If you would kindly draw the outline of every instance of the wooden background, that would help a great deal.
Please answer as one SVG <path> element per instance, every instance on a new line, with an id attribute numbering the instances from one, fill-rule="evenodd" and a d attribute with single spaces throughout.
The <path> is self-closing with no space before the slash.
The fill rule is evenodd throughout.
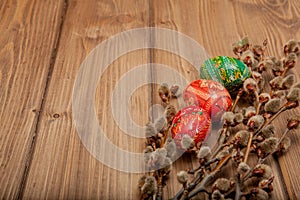
<path id="1" fill-rule="evenodd" d="M 189 36 L 201 44 L 211 56 L 224 55 L 232 56 L 231 44 L 247 34 L 254 43 L 260 43 L 267 38 L 269 42 L 268 54 L 281 56 L 282 46 L 286 41 L 292 38 L 300 40 L 300 1 L 296 0 L 166 0 L 42 0 L 0 0 L 0 178 L 0 199 L 59 199 L 138 199 L 137 181 L 140 175 L 120 172 L 105 166 L 91 156 L 81 142 L 76 131 L 72 117 L 72 95 L 74 83 L 81 63 L 91 50 L 102 41 L 117 33 L 134 28 L 147 27 L 160 27 L 179 31 Z M 140 152 L 144 149 L 144 140 L 133 138 L 122 133 L 113 122 L 109 109 L 109 101 L 111 93 L 117 81 L 124 73 L 138 65 L 151 62 L 165 64 L 177 70 L 191 80 L 196 78 L 196 72 L 185 60 L 173 54 L 159 50 L 146 49 L 129 53 L 119 58 L 105 71 L 99 83 L 96 94 L 96 109 L 100 123 L 104 125 L 108 138 L 116 145 L 129 151 Z M 289 152 L 283 157 L 269 161 L 275 172 L 276 177 L 274 186 L 273 199 L 300 199 L 299 161 L 300 157 L 300 134 L 295 132 L 291 134 L 292 146 Z M 149 119 L 148 109 L 151 104 L 158 102 L 155 85 L 146 85 L 136 90 L 132 97 L 130 110 L 133 119 L 139 124 L 145 124 Z M 175 180 L 176 171 L 193 166 L 192 157 L 186 156 L 176 162 L 169 181 L 164 191 L 166 199 L 172 197 L 180 187 Z M 284 115 L 276 121 L 278 132 L 283 131 L 283 122 L 288 116 Z M 159 72 L 152 69 L 145 76 L 154 80 Z M 294 70 L 299 81 L 299 71 Z"/>

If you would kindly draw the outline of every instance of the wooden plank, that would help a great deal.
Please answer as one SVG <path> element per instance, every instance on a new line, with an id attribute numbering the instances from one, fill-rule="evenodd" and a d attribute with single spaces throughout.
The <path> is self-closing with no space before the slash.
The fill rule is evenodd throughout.
<path id="1" fill-rule="evenodd" d="M 204 46 L 207 51 L 212 57 L 220 55 L 234 56 L 230 48 L 232 43 L 247 35 L 252 39 L 253 43 L 261 43 L 266 37 L 269 41 L 268 54 L 278 56 L 282 55 L 281 50 L 284 43 L 291 38 L 295 38 L 299 40 L 299 11 L 300 7 L 298 1 L 276 1 L 272 4 L 265 1 L 192 1 L 187 2 L 183 1 L 162 1 L 154 0 L 151 5 L 153 14 L 151 16 L 150 22 L 151 26 L 167 28 L 179 31 L 191 37 Z M 287 190 L 290 198 L 298 199 L 300 195 L 299 190 L 299 180 L 296 174 L 300 172 L 295 161 L 299 155 L 299 150 L 297 147 L 299 143 L 299 135 L 293 134 L 293 146 L 290 152 L 280 159 L 280 169 L 277 162 L 271 159 L 269 162 L 274 170 L 275 177 L 274 184 L 275 190 L 273 193 L 273 199 L 287 199 Z M 195 70 L 184 59 L 172 54 L 155 50 L 153 53 L 153 62 L 163 63 L 178 71 L 190 80 L 195 77 Z M 180 169 L 190 168 L 192 164 L 178 161 L 175 166 L 170 179 L 165 196 L 170 197 L 181 187 L 176 182 L 176 171 L 180 170 L 177 165 L 184 165 Z M 275 122 L 278 128 L 283 126 L 283 122 L 279 120 Z M 159 75 L 159 71 L 153 71 L 153 78 Z M 299 112 L 299 108 L 295 112 Z"/>
<path id="2" fill-rule="evenodd" d="M 203 38 L 198 34 L 201 34 L 201 29 L 199 23 L 199 16 L 198 1 L 190 1 L 187 3 L 183 1 L 154 1 L 151 1 L 151 5 L 150 26 L 162 28 L 166 28 L 183 33 L 195 40 L 198 42 Z M 176 78 L 176 75 L 180 74 L 188 81 L 196 80 L 198 75 L 196 68 L 181 56 L 187 51 L 190 51 L 189 47 L 179 45 L 180 39 L 175 37 L 167 40 L 160 40 L 161 34 L 156 34 L 153 36 L 153 42 L 157 45 L 163 44 L 163 46 L 173 45 L 175 49 L 179 51 L 179 56 L 169 52 L 156 49 L 153 50 L 152 63 L 161 63 L 167 66 L 171 69 L 176 70 L 173 72 L 171 71 L 167 76 L 158 70 L 153 69 L 152 74 L 153 79 L 162 80 L 170 85 L 174 83 L 182 85 L 181 90 L 184 86 L 184 80 Z M 192 155 L 184 155 L 173 163 L 171 174 L 166 186 L 164 188 L 163 199 L 170 199 L 181 189 L 182 185 L 178 183 L 176 175 L 180 170 L 193 169 L 197 162 L 193 162 L 194 158 Z M 154 99 L 154 103 L 160 103 L 160 100 L 156 92 L 158 87 L 153 87 Z M 177 106 L 180 106 L 181 102 L 178 102 Z"/>
<path id="3" fill-rule="evenodd" d="M 33 147 L 37 122 L 42 105 L 43 97 L 47 83 L 47 77 L 51 70 L 51 64 L 58 39 L 61 20 L 64 8 L 64 2 L 61 0 L 50 3 L 43 1 L 19 1 L 3 0 L 0 6 L 0 31 L 1 31 L 0 44 L 0 130 L 0 199 L 16 199 L 22 192 Z"/>
<path id="4" fill-rule="evenodd" d="M 102 41 L 115 34 L 131 28 L 147 26 L 150 18 L 150 25 L 168 28 L 182 32 L 196 40 L 205 47 L 210 55 L 231 55 L 231 44 L 246 34 L 255 39 L 254 42 L 260 42 L 266 38 L 270 40 L 270 54 L 277 53 L 284 41 L 292 37 L 300 38 L 296 28 L 291 31 L 288 26 L 298 27 L 297 9 L 300 7 L 293 2 L 282 3 L 284 10 L 280 6 L 261 1 L 242 1 L 238 2 L 228 1 L 192 1 L 188 3 L 181 1 L 150 1 L 150 7 L 146 1 L 132 1 L 106 1 L 96 2 L 92 1 L 84 2 L 70 1 L 56 61 L 47 94 L 39 125 L 37 142 L 33 159 L 25 189 L 24 198 L 67 198 L 134 199 L 138 199 L 137 179 L 139 175 L 119 172 L 103 165 L 93 157 L 89 153 L 81 142 L 75 129 L 72 114 L 72 92 L 75 79 L 82 61 L 93 48 Z M 113 89 L 119 79 L 134 66 L 150 61 L 166 64 L 190 79 L 195 79 L 195 69 L 187 62 L 178 56 L 158 50 L 153 50 L 150 57 L 148 51 L 139 51 L 127 54 L 114 62 L 104 73 L 99 82 L 95 96 L 96 102 L 95 108 L 99 122 L 103 126 L 108 138 L 116 145 L 128 151 L 141 152 L 144 146 L 142 139 L 136 139 L 125 135 L 112 121 L 109 99 Z M 155 86 L 142 86 L 133 94 L 130 104 L 130 112 L 133 119 L 141 125 L 148 121 L 149 114 L 148 109 L 151 103 L 158 103 Z M 296 147 L 299 140 L 298 136 L 293 136 L 297 144 L 293 144 L 292 152 L 279 160 L 287 189 L 291 198 L 299 197 L 297 179 L 297 163 L 292 161 L 299 156 Z M 179 170 L 192 167 L 191 157 L 186 156 L 176 162 L 164 194 L 165 199 L 173 196 L 180 186 L 176 181 L 175 175 Z M 274 199 L 286 199 L 283 181 L 277 178 L 275 184 Z M 152 73 L 153 80 L 159 80 L 159 71 L 155 70 Z M 253 21 L 258 22 L 261 31 L 257 32 L 253 27 Z M 271 162 L 272 166 L 277 170 L 277 162 Z M 156 42 L 155 38 L 151 38 L 151 42 Z M 252 12 L 256 13 L 254 21 Z M 271 19 L 275 13 L 276 20 Z M 3 72 L 0 77 L 3 80 Z M 287 16 L 288 22 L 284 21 Z M 152 98 L 148 94 L 153 94 Z M 280 177 L 277 173 L 275 177 Z"/>
<path id="5" fill-rule="evenodd" d="M 240 26 L 239 31 L 242 34 L 247 34 L 257 42 L 261 41 L 265 38 L 267 38 L 269 42 L 269 48 L 268 52 L 270 55 L 274 55 L 278 57 L 282 56 L 282 48 L 284 43 L 293 38 L 300 40 L 299 24 L 300 10 L 300 5 L 299 1 L 284 1 L 286 2 L 276 1 L 272 4 L 267 1 L 260 1 L 250 2 L 245 1 L 245 2 L 236 3 L 232 4 L 235 11 L 237 22 Z M 300 151 L 298 147 L 300 142 L 299 130 L 289 135 L 292 141 L 292 145 L 289 151 L 283 156 L 279 158 L 279 162 L 280 172 L 278 182 L 284 182 L 287 191 L 290 199 L 300 199 L 300 190 L 298 174 L 299 174 L 299 169 L 298 165 L 295 161 L 300 159 L 299 156 Z M 280 116 L 274 123 L 276 126 L 278 135 L 282 134 L 285 128 L 287 118 L 297 113 L 299 114 L 299 108 L 297 109 L 286 113 Z M 298 69 L 293 70 L 299 82 L 300 80 L 300 74 Z M 255 22 L 255 27 L 259 27 L 259 31 L 255 31 L 258 29 L 253 29 L 253 22 Z M 296 68 L 300 67 L 299 61 Z M 278 195 L 274 195 L 275 200 Z M 243 13 L 243 17 L 239 15 Z"/>
<path id="6" fill-rule="evenodd" d="M 114 1 L 78 1 L 70 0 L 68 4 L 68 9 L 62 32 L 61 40 L 48 92 L 46 96 L 45 105 L 40 122 L 36 147 L 23 198 L 55 199 L 138 199 L 137 181 L 140 175 L 120 172 L 104 165 L 92 156 L 83 145 L 76 131 L 72 111 L 72 94 L 75 81 L 80 65 L 90 51 L 100 43 L 113 35 L 129 29 L 148 26 L 148 1 L 133 0 L 127 1 L 120 0 Z M 133 138 L 123 133 L 116 125 L 111 114 L 110 98 L 113 90 L 120 78 L 127 72 L 138 65 L 149 62 L 149 50 L 141 50 L 129 53 L 119 58 L 104 71 L 98 83 L 95 95 L 96 104 L 95 109 L 99 123 L 103 128 L 106 135 L 116 146 L 132 152 L 142 152 L 144 145 L 144 139 Z M 139 124 L 145 124 L 149 119 L 147 110 L 150 104 L 150 90 L 147 85 L 139 88 L 132 95 L 129 108 L 132 118 Z M 128 34 L 128 40 L 120 41 L 119 46 L 107 46 L 108 50 L 124 47 L 134 39 Z M 135 76 L 149 77 L 149 73 L 141 74 L 134 73 Z M 112 56 L 117 55 L 117 51 L 112 51 Z M 113 161 L 115 155 L 108 155 Z M 125 105 L 116 105 L 117 109 Z M 135 80 L 133 75 L 132 80 Z"/>

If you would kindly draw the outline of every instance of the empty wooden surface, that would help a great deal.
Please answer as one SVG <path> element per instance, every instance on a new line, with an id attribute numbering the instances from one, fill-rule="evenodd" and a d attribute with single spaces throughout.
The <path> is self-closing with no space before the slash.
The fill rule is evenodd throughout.
<path id="1" fill-rule="evenodd" d="M 137 184 L 140 174 L 120 172 L 104 165 L 92 156 L 83 145 L 76 131 L 72 111 L 72 100 L 73 88 L 81 63 L 98 44 L 116 34 L 133 28 L 152 27 L 168 28 L 185 34 L 195 40 L 204 47 L 210 56 L 225 55 L 232 56 L 231 44 L 247 34 L 254 43 L 261 43 L 266 37 L 269 42 L 268 55 L 281 56 L 282 45 L 291 38 L 300 39 L 300 2 L 296 0 L 291 1 L 285 0 L 244 0 L 238 1 L 228 0 L 180 1 L 152 0 L 99 0 L 32 1 L 0 0 L 0 94 L 0 199 L 14 199 L 18 198 L 33 199 L 139 199 Z M 179 56 L 165 51 L 154 49 L 145 49 L 131 52 L 122 56 L 110 65 L 99 81 L 95 96 L 95 108 L 99 122 L 103 126 L 108 138 L 116 145 L 123 149 L 134 152 L 143 152 L 144 140 L 129 136 L 117 127 L 111 114 L 110 99 L 114 88 L 119 79 L 127 72 L 139 65 L 147 63 L 161 63 L 177 71 L 189 80 L 195 79 L 197 73 L 191 64 Z M 299 133 L 291 133 L 292 147 L 284 157 L 269 161 L 275 171 L 276 176 L 273 195 L 273 199 L 300 199 L 299 177 L 300 139 Z M 155 114 L 148 109 L 151 105 L 159 102 L 156 93 L 156 84 L 149 84 L 138 88 L 131 97 L 129 109 L 133 120 L 138 124 L 143 125 Z M 167 199 L 173 196 L 180 186 L 175 180 L 176 171 L 193 166 L 192 158 L 187 156 L 177 160 L 163 195 Z M 147 73 L 143 74 L 144 79 L 151 81 L 161 81 L 160 69 L 150 66 Z M 287 114 L 275 121 L 279 131 L 283 131 L 282 121 L 287 119 Z M 154 44 L 159 41 L 154 35 L 149 35 L 149 42 Z M 134 39 L 129 36 L 124 45 Z M 299 71 L 294 70 L 299 81 Z M 298 109 L 289 113 L 300 112 Z"/>
<path id="2" fill-rule="evenodd" d="M 7 198 L 16 199 L 20 194 L 20 192 L 24 186 L 27 174 L 30 167 L 30 161 L 34 145 L 40 118 L 40 113 L 43 108 L 44 97 L 52 66 L 59 38 L 59 31 L 62 21 L 61 17 L 63 12 L 64 5 L 64 1 L 56 1 L 50 4 L 43 1 L 28 1 L 0 1 L 0 8 L 1 17 L 0 28 L 1 32 L 0 41 L 0 105 L 1 109 L 0 118 L 0 127 L 1 131 L 0 142 L 0 198 Z M 44 13 L 48 13 L 47 17 Z"/>

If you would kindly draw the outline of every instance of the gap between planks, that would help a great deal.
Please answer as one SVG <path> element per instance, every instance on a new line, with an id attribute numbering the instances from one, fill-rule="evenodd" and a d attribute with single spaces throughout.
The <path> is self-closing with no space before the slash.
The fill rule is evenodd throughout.
<path id="1" fill-rule="evenodd" d="M 152 83 L 153 81 L 153 65 L 152 65 L 154 58 L 153 60 L 154 50 L 153 48 L 149 48 L 149 52 L 150 72 L 150 83 L 151 81 L 150 88 L 150 105 L 153 105 L 154 103 L 154 97 L 155 93 L 154 88 L 155 88 Z M 148 27 L 152 27 L 154 25 L 153 20 L 154 22 L 153 7 L 151 0 L 148 0 L 148 13 L 149 11 L 148 18 Z M 153 35 L 151 30 L 148 43 L 149 41 L 149 44 L 153 44 L 154 42 L 154 40 Z M 151 118 L 154 122 L 154 111 L 155 110 L 151 109 Z"/>
<path id="2" fill-rule="evenodd" d="M 52 49 L 51 56 L 50 65 L 48 70 L 46 82 L 43 93 L 41 102 L 39 107 L 37 110 L 37 114 L 34 127 L 32 131 L 33 135 L 32 139 L 27 156 L 25 166 L 19 187 L 17 198 L 18 199 L 23 199 L 24 191 L 27 181 L 28 174 L 30 170 L 31 165 L 33 156 L 35 149 L 36 139 L 38 135 L 40 124 L 41 115 L 43 111 L 45 103 L 45 100 L 47 96 L 49 85 L 52 75 L 57 56 L 58 48 L 60 44 L 60 40 L 63 27 L 68 8 L 69 5 L 68 0 L 64 0 L 63 4 L 63 8 L 61 12 L 58 33 Z"/>

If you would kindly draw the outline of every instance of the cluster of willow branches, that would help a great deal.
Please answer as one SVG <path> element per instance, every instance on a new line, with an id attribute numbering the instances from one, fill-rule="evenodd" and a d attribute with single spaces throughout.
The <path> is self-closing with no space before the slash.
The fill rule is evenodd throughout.
<path id="1" fill-rule="evenodd" d="M 289 118 L 286 124 L 286 130 L 281 134 L 271 122 L 283 112 L 298 107 L 300 98 L 300 85 L 290 70 L 295 67 L 297 58 L 300 54 L 300 43 L 294 40 L 288 41 L 283 48 L 283 57 L 279 59 L 265 55 L 268 41 L 264 41 L 262 45 L 251 45 L 247 37 L 233 45 L 233 51 L 237 57 L 247 65 L 251 73 L 251 77 L 246 79 L 236 95 L 235 100 L 229 111 L 225 112 L 222 117 L 223 126 L 218 132 L 218 138 L 217 145 L 213 148 L 199 144 L 194 144 L 193 139 L 188 136 L 182 138 L 181 145 L 185 150 L 196 154 L 200 164 L 196 169 L 178 172 L 177 179 L 182 184 L 182 188 L 173 199 L 200 199 L 204 197 L 212 199 L 268 199 L 273 189 L 272 185 L 274 178 L 271 167 L 263 162 L 273 154 L 282 154 L 287 151 L 291 143 L 288 133 L 299 127 L 300 117 L 296 116 Z M 139 180 L 139 186 L 141 193 L 141 199 L 162 199 L 163 189 L 167 177 L 171 170 L 171 163 L 181 152 L 171 138 L 169 133 L 173 118 L 176 113 L 176 108 L 170 104 L 170 98 L 180 98 L 180 88 L 176 85 L 169 88 L 167 84 L 162 84 L 159 88 L 158 92 L 165 110 L 164 115 L 153 123 L 148 123 L 146 128 L 147 146 L 145 150 L 145 162 L 150 172 Z M 231 177 L 215 178 L 227 164 L 231 165 L 235 172 Z M 255 162 L 250 163 L 248 158 L 250 154 L 257 158 Z M 264 72 L 272 72 L 273 77 L 270 81 Z M 241 105 L 238 101 L 244 101 Z"/>

